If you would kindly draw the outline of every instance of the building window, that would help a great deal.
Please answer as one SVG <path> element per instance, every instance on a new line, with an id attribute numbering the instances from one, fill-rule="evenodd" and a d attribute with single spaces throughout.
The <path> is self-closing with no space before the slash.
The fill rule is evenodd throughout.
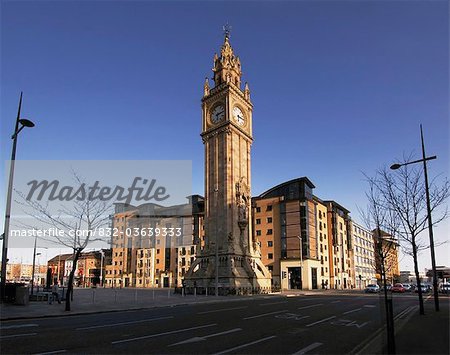
<path id="1" fill-rule="evenodd" d="M 273 253 L 268 253 L 268 259 L 273 259 Z"/>
<path id="2" fill-rule="evenodd" d="M 272 217 L 268 217 L 267 219 L 267 223 L 272 223 Z"/>
<path id="3" fill-rule="evenodd" d="M 267 231 L 267 235 L 272 235 L 273 234 L 273 230 L 272 229 L 268 229 Z"/>
<path id="4" fill-rule="evenodd" d="M 261 219 L 257 218 L 259 219 L 256 219 L 256 224 L 261 224 Z"/>
<path id="5" fill-rule="evenodd" d="M 269 247 L 273 247 L 273 241 L 267 241 L 267 246 Z"/>
<path id="6" fill-rule="evenodd" d="M 261 207 L 256 207 L 256 211 L 257 213 L 261 212 Z"/>
<path id="7" fill-rule="evenodd" d="M 272 211 L 272 205 L 268 205 L 266 211 Z"/>
<path id="8" fill-rule="evenodd" d="M 260 230 L 256 230 L 256 234 L 257 236 L 261 236 L 261 231 Z"/>

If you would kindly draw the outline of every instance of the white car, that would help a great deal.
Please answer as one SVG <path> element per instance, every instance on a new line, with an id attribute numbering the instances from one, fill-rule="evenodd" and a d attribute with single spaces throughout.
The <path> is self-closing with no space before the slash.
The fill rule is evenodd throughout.
<path id="1" fill-rule="evenodd" d="M 367 285 L 364 291 L 367 293 L 378 293 L 380 290 L 379 286 L 376 284 L 371 284 Z"/>
<path id="2" fill-rule="evenodd" d="M 444 283 L 439 286 L 439 291 L 442 293 L 450 293 L 450 283 Z"/>

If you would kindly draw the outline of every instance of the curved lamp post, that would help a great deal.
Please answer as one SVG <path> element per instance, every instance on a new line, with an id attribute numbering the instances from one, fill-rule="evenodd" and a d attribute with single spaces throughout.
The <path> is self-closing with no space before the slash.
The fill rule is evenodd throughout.
<path id="1" fill-rule="evenodd" d="M 433 286 L 435 306 L 435 310 L 439 312 L 439 301 L 438 292 L 437 277 L 435 257 L 434 238 L 433 236 L 432 221 L 429 188 L 428 178 L 427 167 L 426 161 L 436 159 L 437 156 L 426 157 L 422 127 L 420 124 L 421 139 L 422 153 L 422 159 L 417 160 L 400 164 L 393 164 L 390 168 L 393 170 L 399 169 L 402 166 L 408 165 L 410 164 L 423 162 L 424 175 L 425 181 L 425 186 L 427 209 L 427 214 L 429 235 L 431 256 L 433 279 Z"/>
<path id="2" fill-rule="evenodd" d="M 7 262 L 8 242 L 9 234 L 10 214 L 11 208 L 12 192 L 14 173 L 15 160 L 17 143 L 17 137 L 20 132 L 26 127 L 30 128 L 34 127 L 34 123 L 28 119 L 20 118 L 22 99 L 23 94 L 21 91 L 20 97 L 17 116 L 15 125 L 15 129 L 13 134 L 11 138 L 13 142 L 10 167 L 7 196 L 5 213 L 5 217 L 3 239 L 2 252 L 1 275 L 1 282 L 0 286 L 1 296 L 1 300 L 4 300 L 5 294 L 5 290 L 7 271 L 6 273 Z"/>

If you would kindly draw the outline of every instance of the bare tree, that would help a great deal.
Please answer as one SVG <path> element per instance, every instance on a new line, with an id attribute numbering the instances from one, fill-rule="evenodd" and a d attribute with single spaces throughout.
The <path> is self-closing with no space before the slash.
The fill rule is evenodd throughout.
<path id="1" fill-rule="evenodd" d="M 394 323 L 393 316 L 392 300 L 388 298 L 387 276 L 388 272 L 393 272 L 392 268 L 395 266 L 392 261 L 391 254 L 396 252 L 397 242 L 395 237 L 398 229 L 399 221 L 395 214 L 388 208 L 388 204 L 379 188 L 377 181 L 373 178 L 366 176 L 367 181 L 369 185 L 369 189 L 366 193 L 368 204 L 366 210 L 359 211 L 366 226 L 373 233 L 375 260 L 374 266 L 376 273 L 380 275 L 381 280 L 383 287 L 387 335 L 388 353 L 395 353 Z"/>
<path id="2" fill-rule="evenodd" d="M 101 227 L 105 227 L 109 219 L 109 212 L 111 209 L 111 202 L 98 199 L 91 199 L 86 196 L 84 199 L 74 198 L 71 202 L 70 206 L 66 205 L 60 208 L 56 213 L 51 210 L 48 203 L 44 204 L 36 200 L 27 199 L 23 193 L 17 192 L 22 199 L 21 204 L 30 207 L 30 211 L 24 212 L 33 219 L 34 223 L 38 223 L 42 226 L 53 227 L 60 232 L 50 237 L 41 237 L 41 239 L 50 242 L 59 246 L 64 246 L 73 250 L 73 259 L 72 268 L 69 275 L 67 292 L 65 299 L 65 310 L 70 312 L 73 289 L 73 284 L 78 260 L 83 250 L 91 243 L 97 241 L 106 241 L 104 237 L 100 237 L 94 233 Z M 75 184 L 80 186 L 84 183 L 80 177 L 74 172 L 74 176 Z M 20 223 L 24 226 L 35 229 L 35 225 Z"/>
<path id="3" fill-rule="evenodd" d="M 428 214 L 426 203 L 426 188 L 422 170 L 405 164 L 403 167 L 393 172 L 385 168 L 378 171 L 374 182 L 377 186 L 387 204 L 388 210 L 396 215 L 399 221 L 398 235 L 402 242 L 402 247 L 407 253 L 413 257 L 414 269 L 418 290 L 420 314 L 424 314 L 423 298 L 420 278 L 419 274 L 418 255 L 420 251 L 430 247 L 425 240 L 423 242 L 421 233 L 428 228 L 427 222 Z M 433 225 L 437 224 L 447 217 L 447 208 L 440 209 L 450 193 L 450 186 L 447 178 L 440 186 L 435 179 L 431 181 L 429 188 L 430 194 L 430 205 L 433 216 Z"/>

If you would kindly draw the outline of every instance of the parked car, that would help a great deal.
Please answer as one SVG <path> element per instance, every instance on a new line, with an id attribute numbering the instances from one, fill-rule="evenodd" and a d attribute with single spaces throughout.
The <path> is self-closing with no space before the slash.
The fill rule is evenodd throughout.
<path id="1" fill-rule="evenodd" d="M 439 292 L 444 293 L 450 293 L 450 283 L 444 283 L 439 286 Z"/>
<path id="2" fill-rule="evenodd" d="M 378 293 L 380 291 L 380 287 L 376 284 L 371 284 L 367 285 L 364 291 L 366 293 Z"/>
<path id="3" fill-rule="evenodd" d="M 392 292 L 404 293 L 406 290 L 402 283 L 396 283 L 391 289 Z"/>
<path id="4" fill-rule="evenodd" d="M 389 291 L 391 290 L 392 286 L 391 284 L 387 284 L 386 286 L 386 290 Z M 384 291 L 384 286 L 382 286 L 380 290 L 383 291 Z"/>
<path id="5" fill-rule="evenodd" d="M 422 293 L 426 293 L 430 291 L 430 290 L 429 286 L 425 284 L 421 284 L 421 289 Z M 416 287 L 415 292 L 418 293 L 418 287 Z"/>
<path id="6" fill-rule="evenodd" d="M 412 292 L 414 288 L 413 288 L 411 284 L 402 284 L 405 289 L 406 292 Z"/>

